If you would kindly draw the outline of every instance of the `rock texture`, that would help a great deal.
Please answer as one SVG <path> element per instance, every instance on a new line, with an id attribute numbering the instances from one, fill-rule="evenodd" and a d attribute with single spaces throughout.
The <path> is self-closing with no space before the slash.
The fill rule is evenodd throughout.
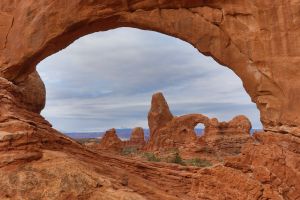
<path id="1" fill-rule="evenodd" d="M 160 93 L 157 93 L 153 94 L 151 102 L 151 106 L 150 110 L 148 114 L 148 124 L 150 132 L 150 137 L 154 137 L 155 132 L 166 125 L 169 122 L 173 119 L 173 116 L 169 109 L 169 107 L 162 93 L 158 92 Z"/>
<path id="2" fill-rule="evenodd" d="M 204 135 L 199 139 L 206 144 L 202 146 L 208 147 L 213 150 L 218 152 L 221 156 L 228 155 L 232 155 L 240 153 L 242 146 L 249 141 L 252 141 L 252 137 L 250 136 L 251 124 L 248 118 L 244 116 L 236 116 L 231 121 L 227 122 L 220 122 L 215 118 L 209 120 L 205 127 Z"/>
<path id="3" fill-rule="evenodd" d="M 122 141 L 119 138 L 117 134 L 115 129 L 113 128 L 114 129 L 107 130 L 101 139 L 99 144 L 97 146 L 98 149 L 103 150 L 120 151 L 122 149 L 123 145 Z"/>
<path id="4" fill-rule="evenodd" d="M 193 183 L 191 193 L 199 199 L 223 199 L 225 193 L 230 198 L 242 200 L 245 199 L 291 199 L 295 200 L 299 198 L 299 190 L 300 186 L 299 179 L 299 148 L 300 142 L 298 138 L 292 138 L 288 135 L 284 135 L 279 133 L 269 132 L 261 132 L 254 135 L 256 142 L 252 142 L 247 144 L 243 147 L 242 152 L 239 156 L 226 159 L 224 167 L 222 165 L 207 169 L 201 170 L 196 177 L 197 177 Z M 215 190 L 222 191 L 222 193 L 216 193 Z"/>
<path id="5" fill-rule="evenodd" d="M 178 117 L 175 117 L 164 126 L 158 129 L 150 135 L 150 138 L 146 148 L 151 151 L 162 150 L 166 150 L 174 148 L 177 148 L 195 143 L 197 140 L 197 136 L 195 130 L 196 125 L 199 123 L 205 123 L 209 120 L 207 117 L 200 114 L 189 114 L 191 115 L 186 115 Z M 151 114 L 152 108 L 149 113 Z"/>
<path id="6" fill-rule="evenodd" d="M 123 26 L 129 26 L 157 31 L 182 39 L 190 43 L 202 53 L 211 56 L 220 63 L 232 69 L 242 80 L 246 90 L 257 105 L 261 113 L 261 117 L 265 130 L 281 132 L 288 132 L 299 136 L 298 126 L 300 122 L 298 115 L 300 108 L 296 105 L 300 98 L 299 92 L 300 86 L 298 65 L 300 61 L 299 56 L 300 52 L 299 48 L 300 40 L 297 36 L 300 19 L 298 13 L 300 7 L 298 1 L 252 1 L 248 0 L 234 1 L 191 1 L 187 0 L 159 1 L 148 0 L 134 1 L 123 1 L 117 0 L 107 1 L 67 2 L 69 3 L 47 1 L 37 3 L 33 0 L 23 1 L 12 1 L 5 0 L 0 3 L 0 25 L 1 29 L 0 42 L 0 76 L 16 83 L 26 79 L 29 74 L 34 71 L 36 64 L 48 56 L 62 49 L 81 36 L 97 31 L 102 31 Z"/>
<path id="7" fill-rule="evenodd" d="M 225 199 L 299 199 L 299 185 L 300 109 L 299 105 L 300 95 L 300 40 L 299 36 L 300 16 L 300 3 L 296 0 L 275 0 L 253 1 L 249 0 L 229 1 L 164 0 L 156 1 L 152 0 L 130 1 L 126 0 L 80 1 L 36 1 L 32 0 L 20 1 L 2 0 L 0 4 L 0 127 L 1 134 L 0 147 L 1 156 L 0 171 L 0 199 L 105 199 L 109 198 L 122 199 Z M 179 38 L 191 44 L 202 53 L 212 57 L 220 63 L 234 71 L 241 79 L 246 90 L 259 109 L 265 132 L 255 134 L 255 142 L 251 142 L 242 148 L 242 153 L 224 164 L 193 172 L 189 169 L 154 166 L 124 160 L 102 153 L 92 152 L 51 128 L 50 124 L 39 114 L 44 105 L 45 95 L 42 83 L 34 73 L 37 63 L 64 48 L 80 37 L 96 31 L 103 31 L 124 26 L 156 31 Z M 113 184 L 97 184 L 95 178 L 107 180 Z"/>
<path id="8" fill-rule="evenodd" d="M 146 142 L 145 143 L 144 129 L 140 127 L 137 127 L 132 130 L 130 138 L 128 141 L 123 141 L 123 146 L 126 147 L 130 147 L 135 148 L 139 150 L 143 148 L 145 146 Z"/>
<path id="9" fill-rule="evenodd" d="M 215 118 L 211 119 L 201 114 L 192 114 L 175 117 L 171 114 L 167 103 L 162 93 L 157 93 L 152 96 L 151 107 L 148 116 L 148 122 L 150 130 L 152 130 L 149 141 L 146 146 L 146 150 L 151 151 L 165 151 L 176 148 L 181 150 L 184 155 L 190 157 L 192 152 L 208 152 L 213 153 L 218 156 L 236 155 L 236 154 L 240 153 L 242 146 L 249 141 L 252 141 L 252 137 L 250 136 L 251 124 L 248 118 L 244 116 L 238 116 L 227 122 L 220 122 Z M 199 123 L 204 124 L 205 127 L 203 136 L 197 137 L 195 130 L 195 128 Z M 168 118 L 163 116 L 170 116 Z M 160 117 L 153 117 L 158 116 Z"/>
<path id="10" fill-rule="evenodd" d="M 122 141 L 118 136 L 116 131 L 114 128 L 106 131 L 102 138 L 100 140 L 99 144 L 89 144 L 87 145 L 93 149 L 101 150 L 105 150 L 115 152 L 120 152 L 125 148 L 133 148 L 137 150 L 138 150 L 142 149 L 145 145 L 146 143 L 144 137 L 144 132 L 143 128 L 139 127 L 135 127 L 137 128 L 132 129 L 131 136 L 129 140 Z"/>

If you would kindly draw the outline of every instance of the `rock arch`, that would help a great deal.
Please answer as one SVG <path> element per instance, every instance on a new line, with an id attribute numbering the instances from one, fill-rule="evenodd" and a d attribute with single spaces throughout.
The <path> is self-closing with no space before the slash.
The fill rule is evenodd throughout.
<path id="1" fill-rule="evenodd" d="M 221 64 L 230 68 L 240 77 L 246 90 L 260 111 L 262 123 L 266 132 L 255 134 L 256 143 L 251 143 L 244 147 L 241 156 L 227 161 L 222 165 L 199 171 L 195 174 L 179 173 L 182 181 L 178 187 L 178 177 L 160 175 L 155 177 L 155 173 L 148 173 L 154 176 L 151 185 L 157 187 L 155 192 L 151 190 L 152 198 L 178 199 L 188 194 L 193 199 L 223 199 L 224 195 L 236 199 L 298 199 L 300 188 L 299 182 L 300 110 L 299 104 L 300 96 L 300 44 L 299 33 L 300 19 L 299 15 L 300 7 L 299 1 L 274 0 L 255 1 L 251 0 L 139 0 L 82 0 L 40 1 L 30 0 L 22 1 L 3 0 L 0 4 L 0 140 L 1 159 L 0 163 L 1 183 L 9 183 L 0 188 L 15 188 L 15 184 L 10 182 L 9 176 L 24 172 L 24 168 L 16 167 L 17 171 L 6 170 L 11 165 L 19 166 L 31 161 L 46 158 L 55 168 L 40 170 L 44 173 L 50 170 L 65 169 L 63 165 L 56 165 L 56 160 L 69 158 L 82 160 L 81 173 L 70 164 L 71 173 L 78 173 L 84 179 L 89 181 L 84 186 L 87 192 L 83 195 L 92 194 L 89 189 L 99 184 L 85 175 L 86 170 L 91 170 L 87 165 L 98 165 L 108 172 L 112 170 L 104 165 L 113 161 L 114 177 L 121 178 L 126 171 L 117 172 L 131 165 L 131 170 L 138 170 L 138 166 L 128 162 L 89 152 L 76 143 L 52 129 L 50 124 L 39 115 L 39 111 L 43 108 L 45 96 L 44 87 L 38 76 L 34 75 L 37 63 L 67 46 L 81 36 L 98 31 L 103 31 L 119 27 L 133 27 L 161 32 L 188 42 L 205 55 L 211 56 Z M 45 179 L 36 179 L 40 190 L 46 188 L 51 194 L 62 195 L 58 189 L 47 188 Z M 7 195 L 7 189 L 0 190 L 0 197 L 7 198 L 17 194 L 14 190 Z M 167 190 L 159 190 L 160 178 L 165 181 Z M 30 195 L 45 194 L 44 191 L 32 192 L 28 187 L 26 191 Z M 67 174 L 63 173 L 50 179 L 60 180 Z M 141 185 L 136 185 L 137 191 L 150 189 Z M 60 151 L 59 157 L 53 158 L 51 151 Z M 78 192 L 77 188 L 68 189 Z M 222 191 L 217 195 L 216 190 Z M 83 193 L 77 193 L 80 197 Z M 41 196 L 35 196 L 38 200 Z"/>
<path id="2" fill-rule="evenodd" d="M 0 3 L 1 29 L 0 42 L 1 46 L 0 53 L 0 76 L 15 83 L 22 82 L 30 72 L 34 71 L 36 64 L 46 57 L 60 50 L 81 36 L 97 31 L 102 31 L 125 26 L 158 31 L 187 41 L 204 54 L 212 57 L 220 63 L 230 68 L 242 79 L 244 87 L 260 111 L 264 129 L 279 132 L 289 132 L 299 136 L 296 130 L 300 122 L 298 115 L 300 111 L 296 104 L 300 100 L 299 92 L 298 67 L 300 53 L 297 47 L 299 40 L 296 36 L 298 18 L 296 13 L 300 6 L 298 2 L 283 3 L 279 1 L 256 2 L 244 0 L 240 1 L 186 1 L 182 0 L 166 1 L 153 1 L 149 0 L 135 1 L 122 0 L 104 1 L 93 0 L 89 1 L 50 1 L 36 2 L 32 0 L 24 2 L 6 0 Z M 287 7 L 288 11 L 280 12 Z M 294 20 L 279 20 L 290 18 Z M 293 81 L 292 86 L 288 80 Z M 279 19 L 274 21 L 268 19 Z"/>

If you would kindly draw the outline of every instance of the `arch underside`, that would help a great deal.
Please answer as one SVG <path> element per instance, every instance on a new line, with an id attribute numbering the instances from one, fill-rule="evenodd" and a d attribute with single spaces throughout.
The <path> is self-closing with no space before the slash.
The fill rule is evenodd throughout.
<path id="1" fill-rule="evenodd" d="M 241 79 L 245 89 L 259 109 L 265 133 L 259 133 L 255 136 L 256 144 L 248 144 L 240 157 L 227 161 L 224 165 L 201 171 L 184 182 L 184 190 L 164 192 L 169 197 L 189 193 L 190 197 L 205 198 L 216 198 L 212 184 L 229 196 L 238 199 L 254 199 L 269 198 L 298 199 L 300 189 L 299 181 L 300 111 L 298 104 L 300 100 L 300 41 L 299 36 L 300 16 L 299 18 L 300 2 L 272 0 L 260 1 L 241 0 L 225 1 L 214 0 L 210 1 L 200 0 L 158 0 L 94 0 L 36 1 L 32 0 L 20 1 L 3 0 L 0 5 L 0 139 L 2 156 L 10 155 L 10 161 L 0 163 L 1 178 L 7 177 L 5 169 L 12 164 L 17 165 L 50 157 L 49 151 L 60 151 L 69 157 L 75 153 L 78 157 L 73 159 L 83 160 L 87 165 L 98 164 L 106 170 L 105 163 L 113 163 L 124 167 L 133 165 L 124 161 L 111 159 L 107 156 L 93 154 L 81 148 L 78 144 L 54 130 L 51 126 L 39 113 L 45 105 L 45 89 L 43 84 L 35 70 L 36 65 L 42 60 L 64 48 L 77 39 L 90 33 L 122 27 L 132 27 L 160 32 L 183 40 L 191 44 L 202 53 L 213 58 L 218 62 L 234 71 Z M 241 181 L 239 186 L 229 178 L 233 176 Z M 159 186 L 159 183 L 154 181 L 152 185 Z M 123 172 L 114 177 L 121 178 Z M 85 157 L 93 157 L 93 162 Z M 158 189 L 154 195 L 160 195 Z M 171 177 L 164 177 L 166 181 Z M 0 189 L 0 196 L 4 193 Z M 98 159 L 104 159 L 102 163 Z"/>
<path id="2" fill-rule="evenodd" d="M 212 57 L 219 63 L 232 69 L 241 79 L 246 90 L 259 109 L 264 129 L 279 132 L 288 132 L 299 136 L 297 127 L 300 122 L 297 116 L 300 111 L 296 103 L 300 99 L 298 91 L 297 66 L 299 59 L 295 55 L 300 54 L 298 48 L 294 48 L 299 39 L 292 37 L 297 28 L 288 22 L 282 24 L 280 20 L 272 22 L 265 17 L 268 13 L 271 17 L 281 10 L 283 5 L 277 4 L 271 8 L 265 7 L 265 3 L 246 1 L 230 2 L 224 1 L 161 1 L 157 2 L 149 1 L 118 1 L 70 1 L 34 3 L 30 1 L 14 3 L 3 3 L 1 17 L 6 21 L 3 29 L 7 33 L 0 38 L 4 48 L 0 49 L 1 53 L 0 62 L 0 76 L 16 83 L 24 81 L 40 61 L 66 47 L 75 40 L 87 34 L 98 31 L 103 31 L 119 27 L 132 27 L 156 31 L 187 41 L 204 54 Z M 290 27 L 288 36 L 285 38 L 282 30 L 283 26 Z M 287 17 L 288 13 L 282 13 L 278 18 Z M 298 8 L 298 4 L 294 3 L 293 7 Z M 288 82 L 293 81 L 293 86 Z"/>

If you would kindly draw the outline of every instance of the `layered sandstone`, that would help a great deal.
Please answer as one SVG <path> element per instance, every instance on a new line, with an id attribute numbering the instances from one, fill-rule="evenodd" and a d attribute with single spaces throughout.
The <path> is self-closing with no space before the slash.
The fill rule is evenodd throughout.
<path id="1" fill-rule="evenodd" d="M 117 0 L 101 1 L 36 1 L 32 0 L 20 1 L 2 0 L 0 4 L 0 123 L 1 138 L 0 143 L 1 160 L 0 180 L 0 199 L 116 199 L 225 199 L 299 199 L 300 120 L 299 116 L 300 110 L 298 103 L 300 99 L 300 57 L 299 18 L 300 3 L 294 0 L 288 1 L 276 0 L 254 1 L 247 0 L 227 1 L 161 0 L 121 1 Z M 156 31 L 179 38 L 191 44 L 202 53 L 212 57 L 220 63 L 234 71 L 241 78 L 245 89 L 259 109 L 265 132 L 255 134 L 255 142 L 250 142 L 242 148 L 242 153 L 221 165 L 196 171 L 184 168 L 152 165 L 125 160 L 114 156 L 88 150 L 77 143 L 51 128 L 50 124 L 39 114 L 45 103 L 45 93 L 42 82 L 35 73 L 36 64 L 67 46 L 80 37 L 96 31 L 103 31 L 124 26 Z"/>
<path id="2" fill-rule="evenodd" d="M 105 1 L 70 2 L 66 3 L 46 1 L 45 3 L 37 3 L 33 0 L 23 1 L 10 1 L 6 0 L 1 2 L 0 9 L 0 25 L 1 29 L 0 40 L 0 76 L 8 80 L 19 83 L 25 80 L 30 73 L 34 71 L 36 64 L 48 56 L 64 48 L 78 38 L 92 32 L 106 30 L 124 26 L 158 31 L 187 41 L 204 54 L 211 56 L 220 63 L 232 69 L 242 80 L 245 88 L 260 110 L 265 130 L 288 132 L 299 136 L 297 128 L 300 123 L 298 115 L 300 109 L 296 105 L 300 98 L 299 91 L 300 85 L 298 69 L 299 62 L 298 55 L 300 51 L 297 47 L 300 43 L 298 36 L 298 25 L 300 20 L 298 14 L 300 7 L 298 1 L 283 2 L 278 0 L 272 1 L 256 1 L 242 0 L 237 2 L 209 1 L 155 1 L 151 0 L 133 1 L 121 1 L 117 0 Z"/>
<path id="3" fill-rule="evenodd" d="M 249 141 L 253 140 L 250 134 L 251 126 L 249 119 L 244 116 L 235 116 L 231 121 L 227 122 L 220 122 L 215 118 L 209 120 L 205 127 L 204 135 L 198 139 L 205 142 L 205 146 L 217 152 L 222 155 L 232 155 L 240 153 L 242 146 Z"/>
<path id="4" fill-rule="evenodd" d="M 242 145 L 253 139 L 250 134 L 251 126 L 249 119 L 244 116 L 237 116 L 228 122 L 220 122 L 215 118 L 211 119 L 201 114 L 192 114 L 175 117 L 171 114 L 167 103 L 162 93 L 157 93 L 152 96 L 151 107 L 148 116 L 149 122 L 148 120 L 149 127 L 152 131 L 148 142 L 145 148 L 149 151 L 164 151 L 172 149 L 180 149 L 184 155 L 198 155 L 194 152 L 205 153 L 213 153 L 213 156 L 218 156 L 235 155 L 241 152 Z M 205 127 L 203 136 L 197 137 L 195 130 L 195 128 L 199 123 L 204 124 Z M 158 109 L 160 111 L 159 116 L 173 116 L 161 124 L 161 117 L 150 117 L 156 115 Z M 162 104 L 164 109 L 160 109 Z M 160 122 L 160 126 L 157 126 Z"/>
<path id="5" fill-rule="evenodd" d="M 155 137 L 155 132 L 166 125 L 169 122 L 173 119 L 173 116 L 169 109 L 169 107 L 165 99 L 165 98 L 161 92 L 153 94 L 151 101 L 151 107 L 149 112 L 148 113 L 148 124 L 150 132 L 150 137 Z"/>
<path id="6" fill-rule="evenodd" d="M 232 198 L 240 200 L 247 199 L 291 199 L 295 200 L 299 198 L 299 190 L 300 186 L 299 179 L 299 164 L 300 160 L 299 155 L 299 150 L 300 140 L 297 138 L 292 138 L 288 135 L 284 135 L 279 133 L 269 132 L 254 133 L 255 143 L 251 142 L 247 143 L 242 149 L 242 153 L 238 156 L 227 158 L 224 165 L 220 165 L 209 169 L 205 169 L 200 171 L 193 182 L 191 193 L 201 199 L 223 199 L 224 195 L 225 194 Z M 214 192 L 216 191 L 222 191 L 222 193 Z"/>

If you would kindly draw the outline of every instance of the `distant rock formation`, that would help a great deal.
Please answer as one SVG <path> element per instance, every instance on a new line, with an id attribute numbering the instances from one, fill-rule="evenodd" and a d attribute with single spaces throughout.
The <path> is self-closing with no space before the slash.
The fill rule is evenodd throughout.
<path id="1" fill-rule="evenodd" d="M 133 129 L 131 133 L 130 139 L 128 141 L 124 141 L 124 147 L 132 147 L 138 149 L 142 149 L 144 146 L 146 142 L 145 141 L 144 133 L 144 129 L 140 127 L 137 127 Z"/>
<path id="2" fill-rule="evenodd" d="M 129 140 L 123 141 L 118 137 L 115 129 L 111 129 L 106 132 L 98 145 L 91 145 L 91 146 L 96 146 L 96 149 L 119 152 L 126 148 L 134 148 L 138 150 L 141 150 L 164 153 L 173 149 L 179 150 L 182 156 L 186 158 L 204 157 L 212 161 L 216 161 L 216 157 L 222 157 L 236 155 L 240 153 L 243 145 L 248 142 L 253 140 L 250 134 L 251 127 L 251 123 L 247 117 L 241 115 L 234 117 L 230 122 L 220 122 L 215 118 L 211 119 L 201 114 L 189 114 L 177 117 L 178 116 L 173 116 L 169 109 L 169 107 L 162 93 L 157 93 L 152 96 L 151 107 L 148 116 L 148 121 L 150 132 L 150 137 L 148 142 L 145 141 L 143 128 L 139 127 L 133 129 Z M 205 126 L 204 133 L 202 136 L 196 136 L 195 127 L 200 123 Z"/>
<path id="3" fill-rule="evenodd" d="M 105 150 L 110 151 L 119 152 L 124 148 L 134 148 L 138 150 L 142 149 L 145 145 L 146 144 L 144 136 L 144 132 L 143 128 L 139 127 L 135 127 L 137 128 L 132 129 L 131 135 L 129 140 L 122 141 L 117 134 L 116 129 L 113 128 L 109 130 L 107 130 L 101 139 L 99 144 L 86 144 L 86 146 L 100 150 Z"/>
<path id="4" fill-rule="evenodd" d="M 148 116 L 148 121 L 150 132 L 150 138 L 145 149 L 149 151 L 164 151 L 169 149 L 176 148 L 183 151 L 184 155 L 194 154 L 196 152 L 210 151 L 216 153 L 219 155 L 234 155 L 240 153 L 242 145 L 252 139 L 250 134 L 251 124 L 249 120 L 244 116 L 238 116 L 227 122 L 220 122 L 215 118 L 211 119 L 201 114 L 191 114 L 175 117 L 170 112 L 169 107 L 162 93 L 157 93 L 152 96 L 151 107 Z M 203 136 L 199 137 L 198 138 L 194 128 L 200 123 L 204 124 L 205 128 Z"/>
<path id="5" fill-rule="evenodd" d="M 206 145 L 211 148 L 217 151 L 223 155 L 232 155 L 240 153 L 242 145 L 253 139 L 250 134 L 251 127 L 252 129 L 251 123 L 247 117 L 241 115 L 235 117 L 228 122 L 220 122 L 215 118 L 209 120 L 205 127 L 204 135 L 198 139 L 205 141 Z"/>
<path id="6" fill-rule="evenodd" d="M 150 135 L 150 138 L 146 149 L 152 151 L 160 150 L 164 150 L 181 147 L 193 143 L 197 142 L 197 136 L 195 131 L 195 127 L 200 123 L 207 123 L 209 120 L 209 118 L 203 115 L 199 114 L 190 114 L 182 116 L 178 117 L 175 117 L 171 120 L 164 126 L 158 129 Z"/>
<path id="7" fill-rule="evenodd" d="M 160 93 L 157 93 L 153 94 L 151 102 L 151 106 L 150 110 L 148 114 L 148 122 L 150 133 L 150 137 L 156 137 L 153 135 L 157 132 L 156 131 L 163 127 L 167 125 L 167 123 L 171 121 L 173 118 L 173 116 L 169 109 L 169 107 L 162 93 L 158 92 Z"/>
<path id="8" fill-rule="evenodd" d="M 100 150 L 104 150 L 119 151 L 122 149 L 123 144 L 121 140 L 119 138 L 117 134 L 115 129 L 113 128 L 108 130 L 107 130 L 104 135 L 101 139 L 99 145 L 96 147 Z"/>

